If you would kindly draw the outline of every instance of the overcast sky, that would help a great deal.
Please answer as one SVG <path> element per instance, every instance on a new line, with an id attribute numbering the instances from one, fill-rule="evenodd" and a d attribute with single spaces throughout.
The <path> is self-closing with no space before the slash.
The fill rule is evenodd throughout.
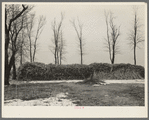
<path id="1" fill-rule="evenodd" d="M 37 18 L 40 14 L 46 17 L 46 24 L 42 33 L 39 39 L 38 44 L 39 44 L 38 53 L 36 57 L 36 62 L 42 62 L 47 64 L 52 63 L 54 63 L 54 56 L 51 52 L 48 46 L 52 46 L 53 44 L 51 40 L 53 37 L 53 33 L 51 27 L 51 23 L 54 19 L 54 18 L 58 21 L 59 21 L 61 16 L 61 11 L 65 14 L 62 29 L 63 27 L 64 38 L 66 42 L 66 48 L 67 54 L 65 55 L 66 59 L 66 61 L 61 62 L 64 64 L 69 64 L 80 63 L 80 58 L 78 46 L 78 41 L 76 33 L 70 22 L 70 20 L 79 18 L 80 22 L 83 23 L 83 35 L 85 43 L 85 51 L 84 49 L 85 54 L 83 58 L 83 62 L 84 64 L 88 64 L 96 62 L 101 63 L 110 63 L 109 55 L 106 51 L 105 44 L 104 46 L 105 41 L 104 39 L 106 36 L 106 25 L 105 21 L 104 12 L 105 10 L 109 10 L 113 12 L 114 16 L 116 16 L 116 18 L 114 22 L 117 26 L 121 25 L 120 30 L 120 37 L 118 38 L 120 49 L 120 54 L 116 55 L 115 59 L 115 63 L 129 63 L 133 64 L 133 52 L 130 47 L 128 43 L 129 43 L 128 38 L 129 31 L 132 29 L 134 15 L 133 12 L 133 5 L 127 4 L 124 5 L 120 4 L 116 5 L 112 4 L 86 3 L 55 3 L 53 4 L 49 3 L 46 3 L 42 4 L 35 4 L 35 8 L 32 10 L 36 12 L 36 16 Z M 137 64 L 140 65 L 144 66 L 144 58 L 145 54 L 144 49 L 145 51 L 144 44 L 146 43 L 140 44 L 141 49 L 137 49 Z M 138 13 L 140 21 L 144 26 L 142 26 L 142 31 L 146 31 L 144 29 L 145 23 L 145 4 L 141 4 L 139 5 L 138 6 Z"/>

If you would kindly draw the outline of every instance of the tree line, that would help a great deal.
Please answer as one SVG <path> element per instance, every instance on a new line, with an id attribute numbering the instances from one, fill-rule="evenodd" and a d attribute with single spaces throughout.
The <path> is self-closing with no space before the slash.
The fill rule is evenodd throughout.
<path id="1" fill-rule="evenodd" d="M 17 78 L 16 77 L 16 63 L 20 63 L 21 66 L 23 62 L 27 57 L 30 61 L 31 62 L 35 62 L 37 50 L 38 50 L 38 41 L 46 23 L 46 17 L 42 16 L 39 16 L 39 18 L 36 18 L 36 14 L 32 12 L 33 7 L 35 6 L 21 4 L 23 5 L 15 4 L 11 4 L 9 5 L 5 5 L 5 85 L 9 85 L 9 80 L 11 69 L 13 69 L 13 79 Z M 121 25 L 117 26 L 114 20 L 117 18 L 114 15 L 111 11 L 105 11 L 104 16 L 105 14 L 106 34 L 105 41 L 106 47 L 108 51 L 111 64 L 115 64 L 114 63 L 116 55 L 120 52 L 118 44 L 120 33 L 120 29 Z M 64 19 L 64 15 L 65 14 L 61 13 L 61 18 L 59 22 L 57 22 L 55 18 L 51 24 L 51 28 L 53 33 L 53 37 L 52 39 L 53 45 L 49 47 L 54 56 L 55 63 L 56 65 L 61 64 L 62 64 L 62 61 L 66 59 L 65 56 L 66 53 L 65 48 L 66 45 L 65 40 L 63 34 L 63 27 L 62 27 Z M 134 18 L 132 28 L 133 28 L 128 36 L 129 36 L 130 44 L 133 48 L 134 54 L 134 63 L 136 66 L 136 47 L 137 47 L 139 43 L 143 42 L 144 40 L 140 34 L 140 27 L 141 27 L 137 11 L 139 9 L 135 8 L 134 9 Z M 83 64 L 84 47 L 83 30 L 83 25 L 80 21 L 78 17 L 76 21 L 76 19 L 70 20 L 70 22 L 76 33 L 79 45 L 80 60 L 80 64 Z M 29 58 L 28 56 L 29 53 Z"/>

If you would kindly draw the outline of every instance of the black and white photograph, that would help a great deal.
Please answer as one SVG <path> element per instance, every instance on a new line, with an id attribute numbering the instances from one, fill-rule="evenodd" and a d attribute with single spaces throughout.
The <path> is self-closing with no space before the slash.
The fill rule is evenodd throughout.
<path id="1" fill-rule="evenodd" d="M 2 49 L 2 114 L 3 118 L 21 118 L 25 117 L 32 118 L 60 118 L 58 117 L 67 118 L 79 117 L 82 118 L 90 117 L 97 118 L 108 118 L 119 117 L 126 118 L 131 117 L 139 118 L 148 116 L 148 82 L 147 53 L 148 49 L 147 40 L 147 3 L 143 2 L 120 2 L 118 3 L 110 2 L 103 3 L 97 2 L 17 2 L 2 2 L 2 39 L 1 43 Z"/>

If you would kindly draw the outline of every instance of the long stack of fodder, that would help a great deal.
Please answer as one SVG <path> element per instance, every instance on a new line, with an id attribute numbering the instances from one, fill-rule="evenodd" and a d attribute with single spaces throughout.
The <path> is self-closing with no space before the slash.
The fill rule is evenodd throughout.
<path id="1" fill-rule="evenodd" d="M 28 62 L 24 64 L 18 68 L 17 73 L 17 79 L 22 80 L 41 80 L 42 77 L 44 80 L 46 68 L 46 65 L 42 63 L 30 63 Z"/>
<path id="2" fill-rule="evenodd" d="M 84 79 L 88 77 L 92 73 L 92 69 L 87 65 L 74 64 L 70 65 L 58 65 L 50 64 L 46 65 L 41 63 L 31 63 L 27 62 L 18 68 L 18 72 L 17 79 L 20 80 L 65 80 Z"/>
<path id="3" fill-rule="evenodd" d="M 126 79 L 124 80 L 135 79 L 144 79 L 144 67 L 135 65 L 127 64 L 117 64 L 111 65 L 107 64 L 104 66 L 104 70 L 103 71 L 101 70 L 95 70 L 96 74 L 96 76 L 100 79 L 106 79 L 113 80 L 111 79 L 120 80 Z M 96 66 L 95 63 L 94 66 Z"/>
<path id="4" fill-rule="evenodd" d="M 127 64 L 115 64 L 117 65 L 113 65 L 113 73 L 111 75 L 112 78 L 115 79 L 143 79 L 144 77 L 144 67 L 135 65 Z"/>
<path id="5" fill-rule="evenodd" d="M 140 66 L 133 65 L 129 64 L 116 64 L 112 65 L 107 63 L 95 63 L 88 65 L 73 64 L 69 65 L 62 65 L 48 64 L 48 65 L 41 63 L 31 63 L 27 62 L 18 68 L 17 75 L 18 80 L 67 80 L 82 79 L 86 79 L 93 75 L 93 73 L 96 73 L 96 77 L 97 75 L 99 79 L 136 79 L 143 79 L 144 77 L 144 67 Z"/>

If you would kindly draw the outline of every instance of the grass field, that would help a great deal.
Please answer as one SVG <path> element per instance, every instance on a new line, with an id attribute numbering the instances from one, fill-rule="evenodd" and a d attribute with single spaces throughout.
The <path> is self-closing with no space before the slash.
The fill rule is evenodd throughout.
<path id="1" fill-rule="evenodd" d="M 4 100 L 20 99 L 23 100 L 32 100 L 41 98 L 45 98 L 54 97 L 58 94 L 63 92 L 64 93 L 68 93 L 67 97 L 66 98 L 76 102 L 74 103 L 78 105 L 76 106 L 144 106 L 144 84 L 114 84 L 102 85 L 98 87 L 94 87 L 90 85 L 77 83 L 35 83 L 37 84 L 30 83 L 26 83 L 28 84 L 24 84 L 16 85 L 14 84 L 9 86 L 5 86 L 4 92 Z"/>

